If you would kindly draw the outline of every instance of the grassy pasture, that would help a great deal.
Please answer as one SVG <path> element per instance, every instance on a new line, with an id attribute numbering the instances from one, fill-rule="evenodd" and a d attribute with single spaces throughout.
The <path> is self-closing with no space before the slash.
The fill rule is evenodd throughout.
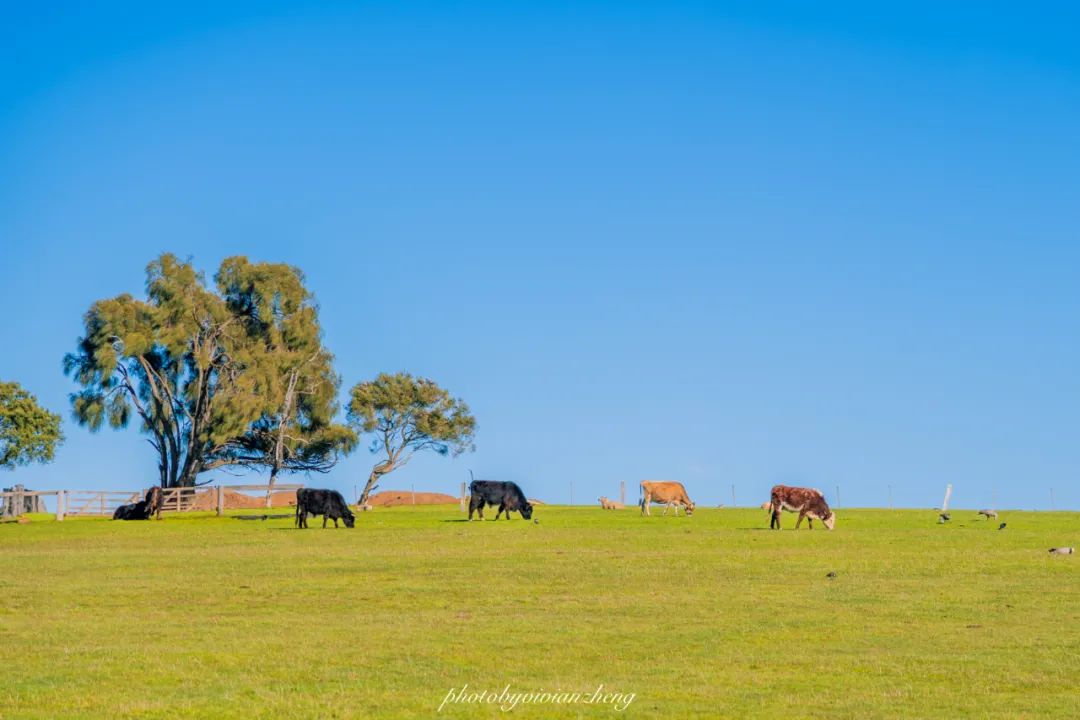
<path id="1" fill-rule="evenodd" d="M 382 509 L 359 516 L 356 529 L 294 531 L 291 522 L 169 516 L 161 522 L 53 521 L 0 525 L 0 718 L 631 717 L 1013 718 L 1080 717 L 1080 556 L 1048 556 L 1051 545 L 1080 545 L 1080 514 L 1001 512 L 1007 530 L 958 509 L 951 524 L 938 526 L 934 511 L 841 510 L 836 532 L 801 530 L 768 531 L 765 511 L 702 509 L 693 518 L 639 517 L 636 508 L 621 511 L 545 506 L 529 521 L 465 523 L 456 506 Z M 448 704 L 436 713 L 447 693 L 466 684 L 473 690 L 592 692 L 598 686 L 636 696 L 621 714 L 608 705 L 519 705 L 508 713 L 491 704 Z"/>

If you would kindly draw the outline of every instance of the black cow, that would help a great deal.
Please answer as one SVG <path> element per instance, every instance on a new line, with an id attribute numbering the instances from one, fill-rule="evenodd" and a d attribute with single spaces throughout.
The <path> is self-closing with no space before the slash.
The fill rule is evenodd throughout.
<path id="1" fill-rule="evenodd" d="M 148 520 L 156 513 L 160 514 L 162 499 L 162 492 L 160 487 L 154 486 L 147 493 L 145 499 L 132 504 L 121 505 L 114 511 L 113 520 Z"/>
<path id="2" fill-rule="evenodd" d="M 355 517 L 341 494 L 337 491 L 325 489 L 309 489 L 303 488 L 297 490 L 296 525 L 301 528 L 307 528 L 307 515 L 323 515 L 323 528 L 326 528 L 328 519 L 332 519 L 338 528 L 338 520 L 342 519 L 347 528 L 354 528 Z"/>
<path id="3" fill-rule="evenodd" d="M 510 511 L 519 511 L 525 520 L 531 519 L 533 507 L 528 501 L 525 495 L 519 486 L 512 482 L 487 481 L 477 480 L 470 483 L 470 493 L 469 518 L 471 522 L 473 513 L 477 510 L 480 520 L 483 520 L 483 509 L 485 505 L 497 505 L 498 509 L 495 520 L 499 520 L 499 514 L 506 512 L 506 519 L 510 519 Z"/>

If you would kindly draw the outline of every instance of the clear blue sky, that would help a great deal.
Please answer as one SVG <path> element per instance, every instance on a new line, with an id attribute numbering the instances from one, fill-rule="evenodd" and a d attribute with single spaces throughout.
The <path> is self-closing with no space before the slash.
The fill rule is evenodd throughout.
<path id="1" fill-rule="evenodd" d="M 897 505 L 933 507 L 951 481 L 956 505 L 1035 508 L 1080 506 L 1080 18 L 1063 4 L 822 3 L 384 3 L 331 4 L 98 3 L 42 8 L 7 5 L 0 27 L 0 300 L 4 309 L 0 378 L 18 380 L 65 417 L 68 440 L 53 464 L 0 475 L 34 487 L 135 488 L 154 482 L 153 454 L 137 431 L 90 433 L 71 422 L 61 361 L 81 332 L 81 316 L 94 299 L 141 290 L 145 263 L 164 250 L 191 257 L 209 274 L 232 253 L 299 265 L 320 302 L 326 337 L 347 387 L 382 370 L 407 370 L 434 378 L 471 403 L 479 420 L 478 451 L 457 460 L 427 458 L 388 478 L 383 486 L 452 491 L 468 474 L 519 481 L 533 497 L 566 502 L 571 479 L 579 503 L 644 478 L 681 479 L 700 502 L 761 502 L 776 481 L 841 489 L 840 505 L 884 505 L 890 484 Z M 317 483 L 352 492 L 373 461 L 361 450 Z"/>

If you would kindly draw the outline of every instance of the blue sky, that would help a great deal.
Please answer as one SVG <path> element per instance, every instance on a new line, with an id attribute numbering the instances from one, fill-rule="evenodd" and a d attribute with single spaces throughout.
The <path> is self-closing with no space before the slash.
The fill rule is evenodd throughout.
<path id="1" fill-rule="evenodd" d="M 1080 47 L 1075 42 L 1078 13 L 1064 5 L 794 3 L 392 3 L 310 5 L 221 3 L 163 9 L 142 4 L 5 8 L 0 30 L 0 296 L 4 309 L 0 378 L 17 380 L 69 418 L 61 360 L 81 331 L 81 316 L 94 299 L 141 290 L 145 264 L 163 250 L 190 257 L 210 275 L 228 254 L 301 266 L 320 302 L 326 338 L 346 388 L 383 370 L 407 370 L 434 378 L 471 404 L 480 422 L 476 453 L 454 460 L 428 457 L 389 477 L 383 487 L 453 491 L 468 475 L 517 480 L 535 498 L 584 502 L 647 478 L 682 479 L 698 503 L 759 503 L 775 481 L 841 489 L 840 505 L 884 505 L 890 484 L 896 505 L 933 507 L 952 482 L 955 505 L 1035 508 L 1080 506 Z M 54 463 L 0 476 L 34 487 L 129 488 L 148 486 L 155 476 L 153 454 L 135 429 L 93 435 L 66 419 L 67 442 Z M 373 462 L 362 450 L 313 483 L 352 492 Z"/>

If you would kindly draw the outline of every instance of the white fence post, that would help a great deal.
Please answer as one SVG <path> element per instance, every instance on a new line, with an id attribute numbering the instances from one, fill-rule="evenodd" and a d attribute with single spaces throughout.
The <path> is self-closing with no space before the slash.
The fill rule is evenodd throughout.
<path id="1" fill-rule="evenodd" d="M 223 516 L 224 506 L 224 491 L 223 486 L 219 485 L 216 488 L 216 515 L 219 517 Z"/>
<path id="2" fill-rule="evenodd" d="M 66 508 L 66 490 L 57 490 L 57 505 L 56 520 L 61 523 L 64 520 Z"/>

